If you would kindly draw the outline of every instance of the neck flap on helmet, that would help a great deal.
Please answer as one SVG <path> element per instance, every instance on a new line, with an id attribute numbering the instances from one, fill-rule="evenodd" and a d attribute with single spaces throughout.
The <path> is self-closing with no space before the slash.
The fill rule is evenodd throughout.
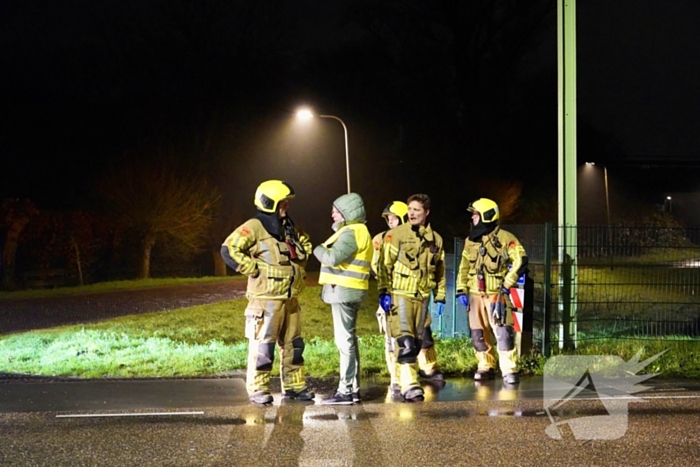
<path id="1" fill-rule="evenodd" d="M 469 237 L 470 241 L 476 241 L 480 240 L 482 236 L 486 235 L 494 231 L 497 226 L 497 222 L 485 223 L 483 222 L 480 217 L 479 221 L 475 226 L 472 222 Z"/>

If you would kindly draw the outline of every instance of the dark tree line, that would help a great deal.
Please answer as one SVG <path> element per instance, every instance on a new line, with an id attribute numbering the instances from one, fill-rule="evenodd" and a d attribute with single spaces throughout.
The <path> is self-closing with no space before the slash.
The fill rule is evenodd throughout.
<path id="1" fill-rule="evenodd" d="M 87 275 L 100 263 L 129 264 L 137 277 L 148 277 L 150 261 L 159 257 L 185 262 L 206 251 L 218 275 L 227 272 L 217 253 L 222 240 L 250 211 L 250 180 L 268 176 L 258 142 L 290 115 L 296 102 L 308 102 L 346 119 L 351 129 L 353 184 L 374 210 L 372 223 L 385 203 L 417 191 L 429 192 L 435 201 L 431 219 L 446 236 L 465 234 L 468 218 L 464 210 L 469 200 L 486 195 L 501 203 L 504 219 L 513 222 L 556 220 L 556 76 L 542 58 L 553 51 L 551 28 L 554 1 L 482 0 L 363 0 L 344 3 L 333 26 L 321 32 L 308 29 L 310 11 L 279 0 L 150 1 L 121 0 L 100 2 L 84 1 L 43 6 L 30 3 L 7 9 L 2 37 L 26 41 L 18 49 L 0 45 L 3 61 L 10 65 L 2 78 L 12 119 L 4 116 L 2 132 L 9 163 L 3 174 L 3 196 L 34 198 L 27 187 L 42 187 L 42 200 L 32 199 L 44 212 L 59 210 L 61 221 L 52 225 L 42 213 L 43 228 L 25 221 L 34 241 L 45 234 L 63 246 L 46 250 Z M 289 162 L 309 189 L 324 182 L 318 174 L 304 176 L 304 169 L 322 163 L 302 158 Z M 597 154 L 608 149 L 602 137 L 593 130 L 581 144 Z M 27 266 L 49 266 L 38 251 L 28 247 Z M 25 169 L 22 159 L 45 156 L 41 170 Z M 290 155 L 297 150 L 288 139 L 275 145 L 273 151 Z M 77 212 L 95 220 L 89 229 L 72 220 Z M 21 216 L 15 220 L 15 252 L 21 243 Z M 65 149 L 54 157 L 46 157 L 54 145 Z M 97 239 L 92 247 L 80 231 Z"/>

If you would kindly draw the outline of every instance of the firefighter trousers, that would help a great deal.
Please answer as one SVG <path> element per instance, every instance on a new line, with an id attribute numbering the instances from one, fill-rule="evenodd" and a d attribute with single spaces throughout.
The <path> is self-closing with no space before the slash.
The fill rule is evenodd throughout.
<path id="1" fill-rule="evenodd" d="M 418 380 L 418 358 L 421 348 L 422 339 L 425 327 L 430 325 L 429 298 L 409 297 L 393 294 L 392 299 L 394 304 L 387 317 L 388 327 L 391 337 L 395 340 L 394 353 L 398 378 L 402 395 L 411 389 L 420 387 Z"/>
<path id="2" fill-rule="evenodd" d="M 491 316 L 490 307 L 494 299 L 494 295 L 469 294 L 469 310 L 468 315 L 472 341 L 478 362 L 478 370 L 488 371 L 496 368 L 496 352 L 498 356 L 498 362 L 502 374 L 514 373 L 518 372 L 517 361 L 517 351 L 515 347 L 515 339 L 513 327 L 509 324 L 498 326 Z M 507 314 L 507 323 L 512 323 L 511 309 Z M 493 337 L 494 333 L 496 338 L 497 352 L 494 346 Z"/>
<path id="3" fill-rule="evenodd" d="M 376 313 L 380 333 L 384 334 L 384 347 L 385 359 L 390 378 L 390 384 L 393 386 L 399 384 L 397 373 L 396 363 L 394 351 L 395 344 L 395 339 L 391 337 L 391 335 L 387 328 L 387 315 L 381 307 L 379 306 Z"/>
<path id="4" fill-rule="evenodd" d="M 270 375 L 274 361 L 275 344 L 279 347 L 280 359 L 280 375 L 282 392 L 289 391 L 299 392 L 306 388 L 303 353 L 304 343 L 301 334 L 300 307 L 296 298 L 290 298 L 283 300 L 250 300 L 245 312 L 246 318 L 246 324 L 245 335 L 249 342 L 246 383 L 246 387 L 249 394 L 260 392 L 269 392 Z"/>

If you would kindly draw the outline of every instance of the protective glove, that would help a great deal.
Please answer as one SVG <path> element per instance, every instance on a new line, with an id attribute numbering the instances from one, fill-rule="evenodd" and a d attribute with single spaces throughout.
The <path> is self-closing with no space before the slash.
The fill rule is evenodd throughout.
<path id="1" fill-rule="evenodd" d="M 507 311 L 505 299 L 503 293 L 495 294 L 490 306 L 490 313 L 492 320 L 496 325 L 501 326 L 505 325 L 506 321 L 506 311 Z"/>
<path id="2" fill-rule="evenodd" d="M 468 297 L 466 294 L 462 293 L 458 293 L 456 296 L 459 303 L 463 306 L 468 307 L 469 303 Z"/>
<path id="3" fill-rule="evenodd" d="M 510 295 L 510 289 L 504 286 L 502 286 L 502 293 L 506 295 Z"/>
<path id="4" fill-rule="evenodd" d="M 378 324 L 379 332 L 380 334 L 384 334 L 386 331 L 386 315 L 382 308 L 380 307 L 379 307 L 376 312 L 376 316 Z"/>
<path id="5" fill-rule="evenodd" d="M 439 317 L 443 314 L 445 306 L 445 303 L 441 301 L 437 301 L 436 303 L 435 301 L 436 306 L 434 314 L 435 317 Z"/>
<path id="6" fill-rule="evenodd" d="M 392 307 L 392 301 L 391 296 L 388 292 L 384 291 L 382 291 L 379 295 L 379 303 L 384 312 L 388 314 Z"/>

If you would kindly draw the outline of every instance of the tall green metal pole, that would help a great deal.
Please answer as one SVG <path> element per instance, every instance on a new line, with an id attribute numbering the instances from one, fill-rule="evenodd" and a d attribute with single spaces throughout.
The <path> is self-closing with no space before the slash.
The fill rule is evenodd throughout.
<path id="1" fill-rule="evenodd" d="M 561 267 L 560 280 L 561 289 L 560 300 L 560 310 L 562 314 L 562 327 L 560 331 L 560 344 L 563 348 L 572 349 L 576 344 L 576 318 L 577 230 L 576 141 L 577 117 L 576 100 L 576 0 L 558 0 L 557 7 L 558 71 L 558 111 L 559 143 L 558 147 L 559 161 L 558 182 L 559 262 Z"/>

